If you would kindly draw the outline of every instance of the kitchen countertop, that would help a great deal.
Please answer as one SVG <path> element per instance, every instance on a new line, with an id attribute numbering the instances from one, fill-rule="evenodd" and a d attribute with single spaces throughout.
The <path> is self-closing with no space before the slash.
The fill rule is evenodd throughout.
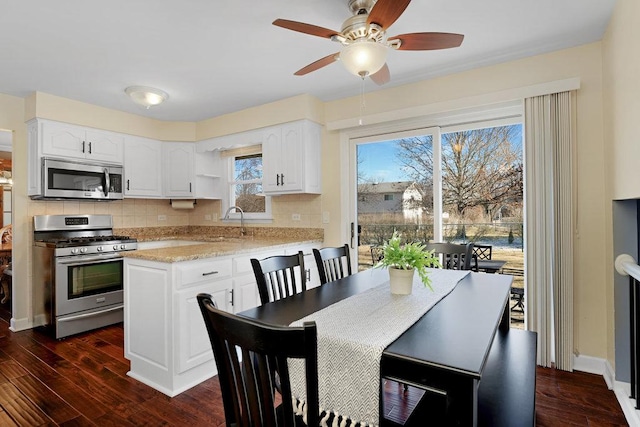
<path id="1" fill-rule="evenodd" d="M 203 243 L 152 249 L 146 249 L 124 252 L 123 257 L 134 258 L 160 262 L 171 263 L 253 252 L 257 250 L 272 249 L 289 246 L 293 244 L 304 244 L 322 242 L 322 239 L 299 240 L 300 238 L 266 237 L 217 237 L 199 236 L 195 238 L 191 235 L 173 235 L 168 238 L 159 237 L 137 239 L 141 241 L 154 241 L 169 240 L 198 241 Z"/>

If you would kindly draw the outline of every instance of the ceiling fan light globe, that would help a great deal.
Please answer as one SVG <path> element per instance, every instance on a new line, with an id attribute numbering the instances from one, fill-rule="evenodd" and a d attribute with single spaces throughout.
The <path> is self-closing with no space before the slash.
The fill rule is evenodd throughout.
<path id="1" fill-rule="evenodd" d="M 383 44 L 367 40 L 357 41 L 345 46 L 340 53 L 340 60 L 348 71 L 356 76 L 363 77 L 374 74 L 382 68 L 386 62 L 388 48 Z"/>

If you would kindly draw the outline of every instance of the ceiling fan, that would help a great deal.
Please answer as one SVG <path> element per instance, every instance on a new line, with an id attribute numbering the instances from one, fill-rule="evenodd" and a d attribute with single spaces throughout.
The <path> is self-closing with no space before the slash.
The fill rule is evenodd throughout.
<path id="1" fill-rule="evenodd" d="M 405 11 L 411 0 L 348 0 L 348 7 L 354 15 L 344 21 L 340 32 L 305 23 L 277 18 L 272 24 L 280 27 L 328 39 L 343 45 L 342 50 L 322 58 L 300 69 L 293 74 L 300 76 L 317 70 L 339 60 L 344 64 L 348 71 L 363 78 L 369 76 L 378 86 L 387 83 L 390 79 L 390 73 L 386 61 L 387 49 L 406 50 L 433 50 L 457 47 L 461 45 L 464 35 L 451 33 L 431 32 L 410 33 L 388 37 L 386 31 L 400 16 Z"/>

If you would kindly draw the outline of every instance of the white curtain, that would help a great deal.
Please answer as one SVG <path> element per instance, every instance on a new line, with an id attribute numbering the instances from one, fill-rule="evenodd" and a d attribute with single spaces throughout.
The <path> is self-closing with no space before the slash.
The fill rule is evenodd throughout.
<path id="1" fill-rule="evenodd" d="M 573 155 L 575 128 L 574 92 L 565 92 L 525 99 L 525 158 L 526 274 L 527 328 L 538 333 L 537 363 L 548 368 L 554 363 L 558 369 L 572 371 L 573 351 L 573 239 L 574 221 L 573 184 L 574 164 Z"/>

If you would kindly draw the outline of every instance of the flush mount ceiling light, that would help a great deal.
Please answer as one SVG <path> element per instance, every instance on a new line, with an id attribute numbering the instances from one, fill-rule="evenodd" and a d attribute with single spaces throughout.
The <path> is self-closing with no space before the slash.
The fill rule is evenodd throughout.
<path id="1" fill-rule="evenodd" d="M 143 106 L 148 109 L 152 106 L 159 105 L 169 97 L 167 93 L 161 90 L 155 88 L 143 86 L 130 86 L 125 89 L 125 93 L 130 96 L 133 101 L 138 104 Z"/>

